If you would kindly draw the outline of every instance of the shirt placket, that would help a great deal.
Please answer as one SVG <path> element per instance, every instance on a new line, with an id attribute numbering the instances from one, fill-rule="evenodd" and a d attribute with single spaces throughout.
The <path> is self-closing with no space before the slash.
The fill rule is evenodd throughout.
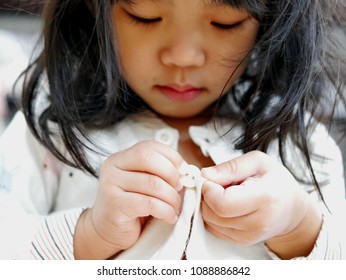
<path id="1" fill-rule="evenodd" d="M 188 258 L 188 252 L 191 235 L 192 233 L 198 217 L 200 217 L 200 213 L 201 193 L 202 187 L 205 180 L 201 175 L 199 168 L 193 165 L 183 164 L 180 169 L 181 180 L 180 178 L 181 183 L 185 188 L 184 204 L 184 208 L 183 212 L 187 211 L 183 214 L 188 215 L 190 221 L 187 225 L 189 226 L 189 233 L 186 240 L 185 244 L 186 244 L 183 256 L 184 258 Z"/>

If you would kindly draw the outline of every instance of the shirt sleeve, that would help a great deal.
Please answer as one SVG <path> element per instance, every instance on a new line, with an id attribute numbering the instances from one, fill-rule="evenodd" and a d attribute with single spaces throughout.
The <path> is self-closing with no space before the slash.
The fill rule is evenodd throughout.
<path id="1" fill-rule="evenodd" d="M 30 246 L 30 257 L 34 259 L 43 260 L 69 260 L 74 259 L 73 246 L 73 242 L 74 230 L 79 217 L 83 210 L 81 209 L 74 209 L 60 213 L 56 213 L 45 218 L 43 220 L 38 226 L 35 231 Z"/>
<path id="2" fill-rule="evenodd" d="M 27 126 L 23 114 L 18 112 L 0 139 L 0 255 L 0 259 L 73 259 L 73 239 L 74 229 L 82 209 L 74 209 L 53 214 L 56 196 L 58 191 L 60 162 L 34 138 Z"/>
<path id="3" fill-rule="evenodd" d="M 311 148 L 316 156 L 313 159 L 313 167 L 315 168 L 317 177 L 321 183 L 321 191 L 323 195 L 324 203 L 320 198 L 316 190 L 310 191 L 311 196 L 319 203 L 321 211 L 323 215 L 323 222 L 319 236 L 311 253 L 306 259 L 319 260 L 335 260 L 346 259 L 346 240 L 345 217 L 346 211 L 345 188 L 345 182 L 342 155 L 338 145 L 330 136 L 326 128 L 322 125 L 318 125 L 311 136 Z"/>
<path id="4" fill-rule="evenodd" d="M 308 140 L 312 154 L 312 164 L 315 171 L 316 179 L 320 182 L 320 186 L 324 201 L 320 197 L 317 190 L 310 184 L 301 184 L 319 206 L 323 216 L 323 221 L 320 232 L 313 249 L 308 256 L 294 258 L 297 259 L 320 260 L 335 260 L 346 259 L 346 244 L 345 215 L 346 211 L 345 190 L 345 185 L 343 167 L 342 155 L 338 146 L 329 134 L 326 128 L 322 124 L 318 124 L 313 131 Z M 302 155 L 298 152 L 289 154 L 289 165 L 290 169 L 295 171 L 302 178 L 309 178 L 309 172 L 302 159 Z M 279 259 L 276 255 L 271 252 L 269 252 L 273 259 Z"/>

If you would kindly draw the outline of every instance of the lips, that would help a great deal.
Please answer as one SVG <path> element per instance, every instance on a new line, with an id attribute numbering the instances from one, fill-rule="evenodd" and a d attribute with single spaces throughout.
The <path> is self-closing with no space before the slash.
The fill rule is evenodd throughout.
<path id="1" fill-rule="evenodd" d="M 196 98 L 203 93 L 203 88 L 196 87 L 189 85 L 184 85 L 170 84 L 168 85 L 161 85 L 157 86 L 157 89 L 165 95 L 165 96 L 174 101 L 190 101 Z"/>

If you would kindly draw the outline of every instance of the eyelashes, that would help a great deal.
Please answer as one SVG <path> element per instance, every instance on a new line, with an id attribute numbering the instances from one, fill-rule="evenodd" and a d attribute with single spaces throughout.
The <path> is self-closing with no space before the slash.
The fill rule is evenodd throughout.
<path id="1" fill-rule="evenodd" d="M 150 25 L 161 21 L 163 19 L 159 17 L 155 18 L 146 18 L 137 16 L 127 12 L 127 13 L 130 18 L 132 23 L 135 23 L 145 25 Z"/>
<path id="2" fill-rule="evenodd" d="M 161 17 L 151 18 L 140 17 L 131 13 L 127 12 L 128 15 L 131 20 L 131 23 L 138 24 L 146 26 L 149 26 L 157 23 L 162 21 L 162 19 Z M 245 20 L 238 22 L 230 24 L 226 24 L 213 21 L 210 24 L 216 28 L 218 29 L 227 31 L 236 29 L 242 26 L 244 21 Z"/>
<path id="3" fill-rule="evenodd" d="M 241 22 L 237 22 L 232 24 L 226 24 L 215 22 L 211 22 L 211 25 L 219 29 L 224 30 L 233 30 L 238 28 L 242 26 L 243 22 L 244 21 L 239 21 Z"/>

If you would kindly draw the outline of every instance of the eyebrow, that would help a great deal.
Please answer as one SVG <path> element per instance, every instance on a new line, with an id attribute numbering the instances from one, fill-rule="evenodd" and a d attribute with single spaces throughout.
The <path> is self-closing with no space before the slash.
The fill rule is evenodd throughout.
<path id="1" fill-rule="evenodd" d="M 174 4 L 174 0 L 145 0 L 147 1 L 157 3 L 163 3 L 167 4 L 172 5 Z M 119 0 L 116 2 L 124 2 L 128 4 L 134 4 L 138 3 L 138 0 Z"/>
<path id="2" fill-rule="evenodd" d="M 205 6 L 208 7 L 216 7 L 225 6 L 229 6 L 233 7 L 235 5 L 231 3 L 226 2 L 228 1 L 222 0 L 202 0 Z"/>
<path id="3" fill-rule="evenodd" d="M 232 6 L 234 5 L 232 5 L 227 3 L 227 1 L 223 0 L 201 0 L 206 7 L 217 7 L 225 5 Z M 167 4 L 173 7 L 175 0 L 146 0 L 146 1 L 161 4 Z M 138 3 L 138 0 L 119 0 L 116 2 L 122 2 L 126 4 L 133 5 Z M 140 1 L 144 1 L 145 0 L 142 0 Z"/>

